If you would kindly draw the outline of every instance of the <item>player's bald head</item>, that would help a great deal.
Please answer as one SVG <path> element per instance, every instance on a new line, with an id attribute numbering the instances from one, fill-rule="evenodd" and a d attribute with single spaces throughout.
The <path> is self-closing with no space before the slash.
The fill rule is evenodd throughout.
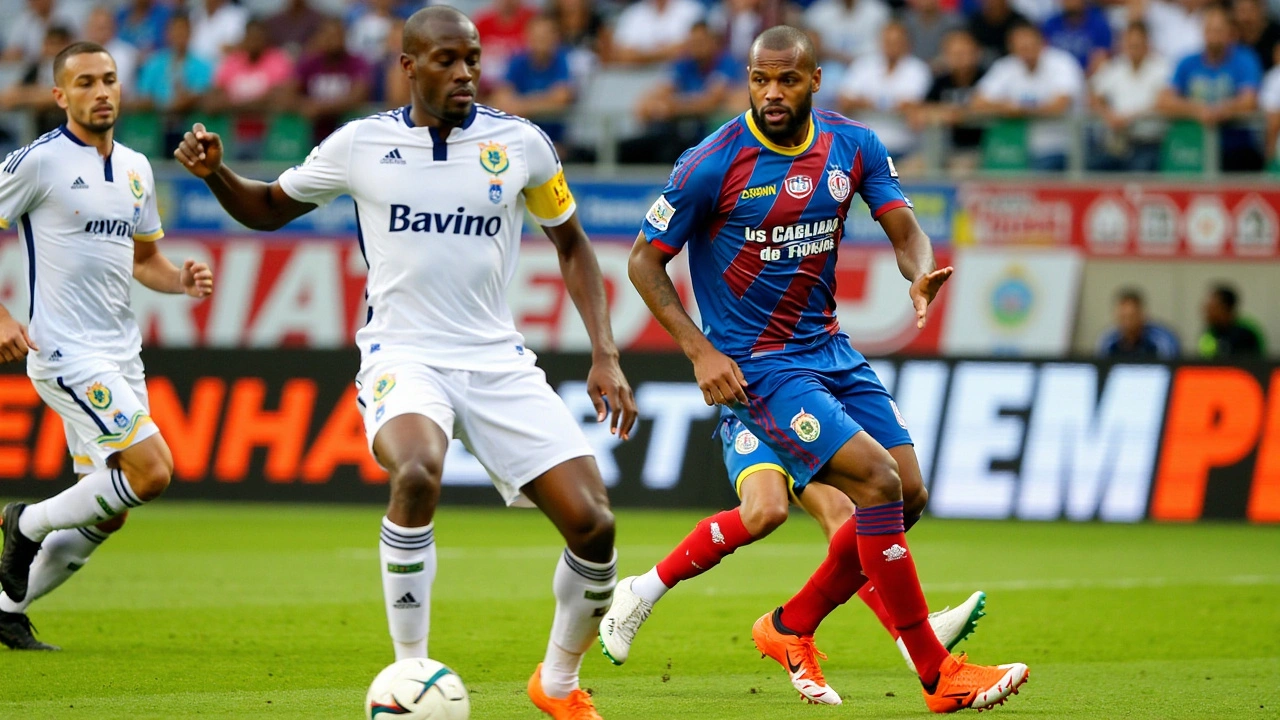
<path id="1" fill-rule="evenodd" d="M 417 55 L 428 50 L 442 40 L 459 36 L 479 36 L 475 26 L 468 16 L 456 8 L 446 5 L 432 5 L 417 11 L 406 21 L 403 31 L 402 52 L 411 55 Z"/>
<path id="2" fill-rule="evenodd" d="M 780 25 L 765 30 L 754 41 L 750 50 L 750 64 L 755 65 L 763 50 L 775 53 L 792 53 L 797 67 L 807 72 L 813 72 L 817 67 L 817 51 L 810 37 L 803 31 L 792 26 Z"/>

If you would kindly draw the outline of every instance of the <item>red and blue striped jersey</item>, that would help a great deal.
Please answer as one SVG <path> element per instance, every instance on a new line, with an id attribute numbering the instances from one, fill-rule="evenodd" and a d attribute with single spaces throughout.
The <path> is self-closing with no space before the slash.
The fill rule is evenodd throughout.
<path id="1" fill-rule="evenodd" d="M 679 158 L 663 193 L 644 218 L 643 231 L 648 242 L 673 255 L 688 244 L 693 284 L 705 334 L 716 348 L 734 359 L 816 345 L 840 332 L 835 312 L 835 263 L 853 193 L 861 195 L 876 219 L 892 209 L 912 206 L 900 188 L 891 158 L 873 130 L 831 111 L 814 110 L 808 138 L 799 147 L 787 148 L 771 143 L 756 126 L 749 112 L 731 121 Z"/>

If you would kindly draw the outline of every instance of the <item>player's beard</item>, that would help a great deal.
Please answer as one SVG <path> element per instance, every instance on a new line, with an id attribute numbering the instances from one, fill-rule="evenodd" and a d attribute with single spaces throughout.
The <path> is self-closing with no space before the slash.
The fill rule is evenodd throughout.
<path id="1" fill-rule="evenodd" d="M 750 101 L 752 115 L 756 125 L 767 138 L 776 143 L 784 142 L 791 139 L 797 134 L 811 114 L 812 110 L 812 93 L 807 93 L 794 110 L 790 112 L 788 120 L 782 128 L 776 130 L 768 125 L 761 111 L 757 106 L 753 97 Z"/>
<path id="2" fill-rule="evenodd" d="M 118 118 L 118 114 L 113 107 L 113 112 L 106 119 L 99 119 L 96 114 L 94 109 L 90 109 L 85 115 L 85 117 L 79 119 L 79 123 L 88 130 L 95 133 L 105 133 L 113 128 Z"/>

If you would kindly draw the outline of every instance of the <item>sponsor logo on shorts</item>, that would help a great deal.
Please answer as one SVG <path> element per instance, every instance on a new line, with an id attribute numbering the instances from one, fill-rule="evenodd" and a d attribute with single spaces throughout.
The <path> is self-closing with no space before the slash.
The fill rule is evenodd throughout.
<path id="1" fill-rule="evenodd" d="M 646 220 L 657 229 L 661 231 L 667 231 L 669 223 L 676 210 L 666 198 L 662 194 L 651 207 L 646 216 Z"/>
<path id="2" fill-rule="evenodd" d="M 803 442 L 814 442 L 820 437 L 821 427 L 818 419 L 801 408 L 800 412 L 793 417 L 790 422 L 790 427 Z"/>
<path id="3" fill-rule="evenodd" d="M 115 425 L 120 428 L 124 428 L 128 426 L 129 420 L 122 411 L 117 410 L 112 419 Z"/>
<path id="4" fill-rule="evenodd" d="M 593 601 L 602 601 L 607 600 L 613 596 L 613 589 L 603 591 L 592 591 L 588 590 L 584 592 L 584 598 Z"/>
<path id="5" fill-rule="evenodd" d="M 890 400 L 890 404 L 896 419 L 898 423 L 903 429 L 907 429 L 907 425 L 904 418 L 894 400 Z"/>
<path id="6" fill-rule="evenodd" d="M 743 430 L 737 434 L 734 440 L 734 447 L 736 452 L 741 455 L 747 455 L 758 449 L 759 445 L 758 439 L 748 430 Z"/>
<path id="7" fill-rule="evenodd" d="M 906 557 L 908 553 L 907 549 L 897 544 L 895 544 L 882 552 L 885 557 L 887 562 L 891 562 L 899 560 Z"/>
<path id="8" fill-rule="evenodd" d="M 373 397 L 375 401 L 381 401 L 394 388 L 396 381 L 394 374 L 388 373 L 379 377 L 375 383 L 374 388 L 374 393 Z"/>
<path id="9" fill-rule="evenodd" d="M 112 402 L 112 395 L 109 389 L 100 383 L 96 382 L 87 389 L 86 394 L 90 405 L 94 408 L 100 410 L 104 410 L 110 406 Z"/>
<path id="10" fill-rule="evenodd" d="M 394 574 L 410 574 L 423 571 L 424 567 L 424 562 L 408 564 L 403 564 L 387 563 L 387 571 Z"/>

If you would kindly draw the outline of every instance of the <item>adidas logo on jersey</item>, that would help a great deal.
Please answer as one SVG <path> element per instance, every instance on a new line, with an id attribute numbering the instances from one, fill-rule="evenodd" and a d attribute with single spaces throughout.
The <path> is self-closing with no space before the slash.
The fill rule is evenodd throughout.
<path id="1" fill-rule="evenodd" d="M 416 609 L 422 606 L 411 592 L 407 592 L 393 604 L 396 609 Z"/>
<path id="2" fill-rule="evenodd" d="M 392 164 L 405 165 L 406 161 L 402 157 L 400 150 L 395 148 L 383 157 L 380 162 L 382 164 Z"/>
<path id="3" fill-rule="evenodd" d="M 71 189 L 88 189 L 89 185 L 80 177 L 77 177 L 75 181 L 71 184 Z"/>

